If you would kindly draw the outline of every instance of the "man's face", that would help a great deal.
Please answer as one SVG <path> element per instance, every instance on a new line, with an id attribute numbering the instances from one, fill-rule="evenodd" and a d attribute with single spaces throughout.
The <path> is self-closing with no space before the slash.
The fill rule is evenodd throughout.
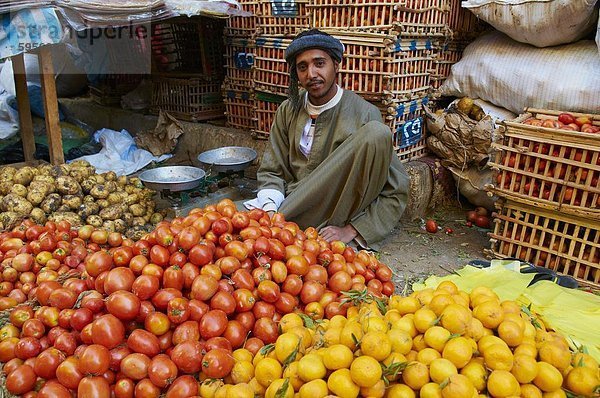
<path id="1" fill-rule="evenodd" d="M 320 49 L 310 49 L 301 53 L 296 56 L 296 68 L 300 84 L 303 88 L 307 90 L 310 102 L 314 105 L 323 105 L 336 95 L 336 76 L 339 66 L 338 62 L 334 61 L 327 52 Z"/>

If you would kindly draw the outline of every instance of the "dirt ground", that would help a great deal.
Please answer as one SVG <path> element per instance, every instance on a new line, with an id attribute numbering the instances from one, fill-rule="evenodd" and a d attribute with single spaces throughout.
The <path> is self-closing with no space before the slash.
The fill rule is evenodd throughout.
<path id="1" fill-rule="evenodd" d="M 486 259 L 483 250 L 489 248 L 488 230 L 482 229 L 475 226 L 467 227 L 465 223 L 465 211 L 472 208 L 464 205 L 461 209 L 458 203 L 435 210 L 428 218 L 436 220 L 438 224 L 443 229 L 433 234 L 425 231 L 420 220 L 410 222 L 404 221 L 395 228 L 391 235 L 385 239 L 380 249 L 380 260 L 394 270 L 394 281 L 399 293 L 416 281 L 425 279 L 429 275 L 445 275 L 456 269 L 461 268 L 471 260 L 478 259 Z M 445 227 L 452 228 L 452 233 L 445 233 Z"/>

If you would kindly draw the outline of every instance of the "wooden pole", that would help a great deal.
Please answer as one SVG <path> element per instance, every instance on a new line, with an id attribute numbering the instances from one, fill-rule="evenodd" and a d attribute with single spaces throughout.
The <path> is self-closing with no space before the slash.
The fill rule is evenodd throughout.
<path id="1" fill-rule="evenodd" d="M 56 165 L 64 163 L 64 155 L 63 151 L 61 130 L 59 122 L 58 100 L 57 99 L 55 78 L 52 61 L 52 56 L 48 46 L 41 46 L 38 58 L 40 69 L 40 75 L 42 86 L 42 91 L 44 102 L 45 117 L 49 148 L 50 158 L 51 164 Z"/>
<path id="2" fill-rule="evenodd" d="M 12 58 L 14 81 L 15 81 L 16 97 L 18 105 L 20 132 L 22 143 L 25 162 L 34 160 L 35 149 L 36 150 L 33 130 L 33 126 L 26 80 L 26 74 L 24 62 L 24 54 L 20 53 Z"/>

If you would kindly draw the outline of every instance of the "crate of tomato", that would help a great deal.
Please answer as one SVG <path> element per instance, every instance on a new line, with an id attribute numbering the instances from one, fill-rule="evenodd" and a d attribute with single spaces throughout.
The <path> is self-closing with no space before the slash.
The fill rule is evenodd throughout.
<path id="1" fill-rule="evenodd" d="M 526 109 L 526 113 L 511 121 L 505 121 L 500 129 L 504 137 L 502 142 L 493 145 L 497 152 L 494 160 L 491 165 L 497 172 L 496 179 L 490 190 L 499 196 L 512 199 L 535 207 L 592 218 L 600 221 L 600 115 L 594 115 L 546 110 Z"/>

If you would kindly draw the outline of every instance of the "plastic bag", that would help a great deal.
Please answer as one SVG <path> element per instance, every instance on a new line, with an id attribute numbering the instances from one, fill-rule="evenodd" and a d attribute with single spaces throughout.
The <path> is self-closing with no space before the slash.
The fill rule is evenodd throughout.
<path id="1" fill-rule="evenodd" d="M 534 45 L 538 47 L 545 47 L 571 43 L 583 38 L 594 29 L 597 15 L 593 8 L 598 0 L 467 0 L 462 2 L 462 6 L 470 10 L 476 15 L 513 39 L 520 42 Z"/>
<path id="2" fill-rule="evenodd" d="M 137 148 L 133 138 L 125 129 L 120 132 L 108 129 L 101 129 L 94 134 L 95 141 L 101 143 L 103 148 L 100 152 L 94 155 L 84 156 L 75 160 L 85 160 L 95 167 L 98 173 L 113 171 L 118 175 L 129 175 L 142 168 L 152 162 L 161 162 L 173 156 L 171 155 L 165 155 L 158 157 L 153 156 L 150 152 Z"/>
<path id="3" fill-rule="evenodd" d="M 568 45 L 542 49 L 516 42 L 500 32 L 492 32 L 479 38 L 465 49 L 462 59 L 452 67 L 451 73 L 440 89 L 442 95 L 461 97 L 479 98 L 519 114 L 527 107 L 588 113 L 597 113 L 600 102 L 600 59 L 597 46 L 593 41 L 587 40 Z"/>

